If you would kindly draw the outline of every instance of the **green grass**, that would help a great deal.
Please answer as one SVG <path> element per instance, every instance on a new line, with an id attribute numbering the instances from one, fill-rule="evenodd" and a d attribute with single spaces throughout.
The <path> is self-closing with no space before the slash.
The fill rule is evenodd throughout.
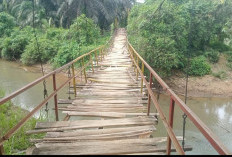
<path id="1" fill-rule="evenodd" d="M 26 135 L 25 132 L 34 128 L 35 124 L 39 121 L 43 121 L 43 119 L 39 119 L 31 118 L 30 120 L 23 125 L 23 127 L 18 130 L 9 140 L 4 143 L 4 150 L 6 155 L 10 155 L 14 154 L 19 155 L 26 154 L 22 152 L 33 145 L 29 141 L 29 139 L 36 139 L 41 138 L 45 135 L 44 134 L 36 135 Z M 24 117 L 27 115 L 28 111 L 26 111 L 18 107 L 13 105 L 11 102 L 8 102 L 1 106 L 0 107 L 0 134 L 1 138 L 4 135 L 13 127 Z M 4 92 L 1 88 L 0 91 L 0 97 L 4 97 Z"/>
<path id="2" fill-rule="evenodd" d="M 224 71 L 220 71 L 216 73 L 212 73 L 213 76 L 222 80 L 226 79 L 227 77 L 227 73 Z"/>

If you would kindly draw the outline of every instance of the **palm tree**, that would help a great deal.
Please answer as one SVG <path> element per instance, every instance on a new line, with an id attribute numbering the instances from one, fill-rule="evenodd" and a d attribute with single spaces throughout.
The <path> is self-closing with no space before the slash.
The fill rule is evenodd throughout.
<path id="1" fill-rule="evenodd" d="M 70 25 L 71 21 L 81 14 L 85 14 L 87 17 L 91 18 L 99 25 L 101 29 L 105 29 L 109 27 L 109 26 L 114 20 L 116 16 L 120 19 L 124 18 L 128 14 L 127 9 L 131 8 L 133 3 L 136 1 L 134 0 L 67 0 L 63 1 L 59 0 L 53 0 L 51 5 L 51 1 L 49 2 L 45 2 L 48 0 L 42 0 L 46 6 L 53 6 L 54 9 L 49 9 L 52 7 L 47 7 L 47 12 L 53 12 L 48 14 L 52 15 L 57 8 L 57 10 L 56 14 L 57 20 L 55 21 L 59 21 L 60 26 L 66 27 Z"/>
<path id="2" fill-rule="evenodd" d="M 37 22 L 41 21 L 41 18 L 47 17 L 47 20 L 52 21 L 58 26 L 66 27 L 70 26 L 72 22 L 76 17 L 82 15 L 80 14 L 85 14 L 88 18 L 92 18 L 95 22 L 95 23 L 99 25 L 101 29 L 108 29 L 110 25 L 114 21 L 116 17 L 121 21 L 127 17 L 128 11 L 132 6 L 135 0 L 36 0 L 36 16 Z M 31 24 L 32 20 L 32 9 L 31 0 L 0 0 L 7 10 L 16 17 L 20 25 L 24 25 Z M 43 12 L 42 6 L 45 10 Z"/>
<path id="3" fill-rule="evenodd" d="M 10 0 L 9 3 L 9 8 L 11 15 L 12 15 L 16 18 L 17 22 L 20 26 L 32 25 L 33 21 L 33 5 L 32 1 L 34 0 Z M 35 24 L 40 27 L 43 27 L 45 24 L 47 27 L 48 23 L 47 20 L 45 18 L 45 9 L 40 5 L 38 0 L 35 0 L 36 3 L 35 8 Z"/>

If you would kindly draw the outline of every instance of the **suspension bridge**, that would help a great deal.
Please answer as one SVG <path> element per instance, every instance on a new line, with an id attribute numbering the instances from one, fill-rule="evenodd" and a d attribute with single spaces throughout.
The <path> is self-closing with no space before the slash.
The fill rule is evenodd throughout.
<path id="1" fill-rule="evenodd" d="M 153 155 L 171 155 L 171 151 L 184 156 L 185 152 L 194 149 L 190 146 L 181 146 L 181 142 L 188 139 L 176 136 L 173 129 L 174 113 L 174 108 L 178 106 L 189 119 L 199 130 L 219 154 L 226 155 L 232 154 L 215 135 L 168 86 L 146 62 L 136 51 L 128 41 L 125 29 L 118 29 L 107 44 L 96 49 L 81 56 L 60 68 L 38 79 L 6 97 L 0 100 L 0 106 L 49 78 L 53 79 L 53 92 L 49 95 L 35 108 L 15 126 L 7 132 L 4 136 L 0 138 L 0 154 L 4 154 L 4 142 L 11 138 L 15 132 L 23 126 L 29 119 L 52 99 L 54 100 L 54 106 L 55 122 L 38 122 L 33 130 L 25 132 L 27 135 L 44 133 L 46 135 L 41 139 L 30 139 L 34 146 L 27 150 L 27 155 L 126 155 L 148 154 Z M 152 90 L 155 83 L 160 85 L 168 96 L 170 96 L 170 106 L 168 118 L 164 113 Z M 62 89 L 69 84 L 69 94 L 74 94 L 74 99 L 58 99 L 59 91 Z M 69 77 L 58 87 L 57 80 L 58 74 L 67 69 L 70 69 Z M 167 133 L 166 137 L 157 137 L 153 135 L 157 129 L 156 125 L 164 125 Z M 80 75 L 84 77 L 83 82 L 78 82 L 77 79 Z M 145 69 L 151 74 L 147 78 L 144 73 Z M 60 113 L 65 114 L 64 119 L 60 120 Z M 151 107 L 155 108 L 156 112 L 152 112 Z M 76 64 L 81 64 L 81 67 L 77 67 Z"/>

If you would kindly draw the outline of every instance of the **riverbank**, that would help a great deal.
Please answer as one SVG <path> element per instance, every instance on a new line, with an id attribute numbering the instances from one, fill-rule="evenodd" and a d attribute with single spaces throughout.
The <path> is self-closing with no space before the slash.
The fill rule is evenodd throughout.
<path id="1" fill-rule="evenodd" d="M 194 77 L 190 76 L 189 78 L 188 89 L 188 97 L 210 97 L 227 98 L 232 96 L 232 73 L 226 64 L 227 62 L 225 56 L 221 55 L 219 62 L 217 64 L 213 64 L 211 65 L 212 69 L 212 74 L 201 77 Z M 179 95 L 185 95 L 185 92 L 186 78 L 185 74 L 179 72 L 175 72 L 175 75 L 174 75 L 167 79 L 165 79 L 165 81 L 174 92 Z M 41 77 L 42 76 L 41 69 L 41 65 L 39 64 L 34 65 L 29 67 L 30 66 L 25 66 L 18 62 L 9 62 L 11 63 L 21 69 L 27 72 L 37 73 L 41 73 Z M 51 72 L 54 70 L 51 64 L 44 64 L 43 67 L 46 74 Z M 65 72 L 64 75 L 65 77 Z"/>
<path id="2" fill-rule="evenodd" d="M 231 70 L 227 67 L 226 63 L 227 63 L 226 59 L 224 55 L 221 55 L 220 58 L 219 62 L 217 64 L 213 64 L 211 65 L 212 71 L 211 75 L 206 75 L 202 77 L 194 77 L 190 76 L 189 78 L 188 87 L 188 96 L 191 97 L 210 97 L 227 98 L 232 96 L 232 74 Z M 180 73 L 176 72 L 175 75 L 164 81 L 173 89 L 173 91 L 180 95 L 185 95 L 186 77 L 183 73 Z"/>

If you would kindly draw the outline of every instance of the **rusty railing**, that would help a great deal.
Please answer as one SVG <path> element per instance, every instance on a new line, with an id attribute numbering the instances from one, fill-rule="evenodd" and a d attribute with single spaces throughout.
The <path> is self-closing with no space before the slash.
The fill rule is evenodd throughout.
<path id="1" fill-rule="evenodd" d="M 92 72 L 94 73 L 94 63 L 93 65 L 94 61 L 97 67 L 98 66 L 98 62 L 103 59 L 107 51 L 106 50 L 111 43 L 113 38 L 111 36 L 111 38 L 105 45 L 95 49 L 77 58 L 69 63 L 46 75 L 34 81 L 4 98 L 0 100 L 0 106 L 11 100 L 21 94 L 33 87 L 37 85 L 46 79 L 52 77 L 53 85 L 53 92 L 37 106 L 28 114 L 22 119 L 21 119 L 19 123 L 9 130 L 4 136 L 0 138 L 0 155 L 4 155 L 4 146 L 3 148 L 4 142 L 5 142 L 13 136 L 13 134 L 17 132 L 28 120 L 46 104 L 50 99 L 54 98 L 55 113 L 56 121 L 59 121 L 57 93 L 66 85 L 70 82 L 72 81 L 74 90 L 75 97 L 77 96 L 76 93 L 77 92 L 76 87 L 76 79 L 80 73 L 84 72 L 85 82 L 87 82 L 86 68 L 89 66 L 92 68 Z M 56 83 L 57 78 L 56 75 L 63 70 L 66 70 L 67 68 L 71 68 L 72 74 L 72 76 L 68 78 L 68 80 L 58 87 L 57 86 L 57 81 Z M 81 67 L 78 71 L 77 75 L 75 72 L 77 71 L 74 64 L 78 62 L 79 60 L 81 65 Z M 84 61 L 84 59 L 89 60 L 86 64 Z"/>
<path id="2" fill-rule="evenodd" d="M 180 108 L 189 118 L 193 123 L 200 131 L 210 143 L 219 154 L 224 155 L 228 155 L 232 153 L 224 146 L 216 136 L 198 117 L 170 88 L 149 65 L 136 51 L 133 47 L 128 40 L 128 50 L 132 59 L 133 65 L 137 69 L 137 73 L 136 75 L 138 81 L 138 76 L 140 73 L 141 79 L 141 92 L 143 92 L 143 88 L 144 82 L 148 92 L 148 108 L 147 115 L 151 114 L 150 113 L 151 101 L 154 103 L 155 107 L 156 108 L 165 127 L 168 134 L 167 137 L 167 148 L 166 152 L 169 156 L 171 152 L 171 144 L 173 141 L 173 144 L 178 154 L 183 155 L 185 154 L 176 137 L 173 130 L 174 110 L 175 104 L 177 104 Z M 152 88 L 153 78 L 157 79 L 156 80 L 162 87 L 170 97 L 169 119 L 169 122 L 166 118 L 165 115 L 160 106 L 152 90 Z M 149 71 L 150 73 L 149 82 L 147 81 L 145 76 L 144 75 L 144 70 L 145 66 Z M 140 69 L 140 65 L 141 63 L 141 67 Z"/>

